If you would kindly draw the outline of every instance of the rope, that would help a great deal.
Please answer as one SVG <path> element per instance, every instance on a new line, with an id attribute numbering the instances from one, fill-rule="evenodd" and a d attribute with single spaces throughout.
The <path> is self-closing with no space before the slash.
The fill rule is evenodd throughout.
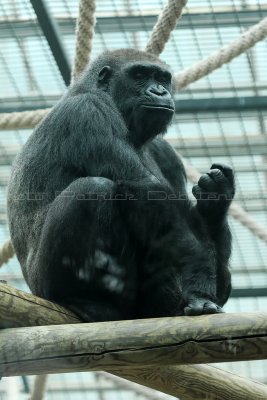
<path id="1" fill-rule="evenodd" d="M 212 53 L 205 59 L 201 60 L 192 66 L 179 73 L 175 75 L 175 79 L 177 84 L 177 89 L 181 89 L 186 87 L 191 83 L 209 74 L 213 71 L 219 68 L 226 63 L 228 63 L 235 58 L 249 49 L 253 46 L 258 42 L 266 38 L 267 34 L 267 16 L 257 24 L 253 26 L 238 38 L 229 44 L 216 51 Z"/>
<path id="2" fill-rule="evenodd" d="M 232 60 L 243 52 L 247 50 L 258 42 L 267 37 L 267 18 L 264 18 L 262 21 L 255 25 L 243 34 L 237 39 L 226 46 L 213 53 L 205 59 L 198 62 L 192 66 L 175 75 L 175 79 L 177 83 L 177 89 L 181 89 L 219 68 L 224 64 Z M 6 113 L 0 114 L 0 130 L 21 129 L 32 128 L 48 113 L 50 109 L 45 110 L 29 111 L 22 112 Z M 147 49 L 149 44 L 148 42 Z"/>
<path id="3" fill-rule="evenodd" d="M 232 203 L 229 209 L 229 214 L 238 221 L 244 226 L 248 229 L 257 237 L 263 241 L 267 244 L 267 230 L 261 225 L 252 217 L 237 203 Z M 188 161 L 182 160 L 185 167 L 188 179 L 194 183 L 197 183 L 201 175 L 200 172 L 187 162 Z"/>
<path id="4" fill-rule="evenodd" d="M 32 392 L 29 398 L 29 400 L 42 400 L 44 397 L 48 375 L 37 375 L 34 380 L 34 384 Z"/>
<path id="5" fill-rule="evenodd" d="M 243 225 L 247 227 L 252 233 L 267 244 L 267 230 L 262 226 L 252 217 L 238 204 L 234 203 L 230 207 L 229 211 L 231 216 L 237 220 Z"/>
<path id="6" fill-rule="evenodd" d="M 95 21 L 95 0 L 81 0 L 79 6 L 79 15 L 76 27 L 76 45 L 74 67 L 72 73 L 72 80 L 74 80 L 85 68 L 89 61 L 91 51 L 92 47 L 92 40 L 94 32 Z"/>
<path id="7" fill-rule="evenodd" d="M 8 113 L 0 113 L 0 130 L 25 129 L 29 129 L 35 127 L 48 113 L 51 109 L 41 109 L 33 111 L 16 112 Z"/>
<path id="8" fill-rule="evenodd" d="M 92 43 L 95 21 L 95 0 L 81 0 L 79 7 L 79 15 L 76 27 L 76 45 L 74 66 L 72 74 L 72 79 L 75 79 L 84 69 L 89 61 L 90 54 L 92 47 Z M 30 111 L 7 113 L 0 113 L 0 130 L 23 129 L 27 129 L 34 128 L 49 112 L 52 108 Z"/>
<path id="9" fill-rule="evenodd" d="M 11 240 L 8 240 L 4 242 L 4 243 L 0 248 L 0 267 L 5 263 L 7 263 L 9 259 L 11 259 L 14 255 L 15 254 L 14 249 L 12 245 Z"/>
<path id="10" fill-rule="evenodd" d="M 149 52 L 158 56 L 163 50 L 168 40 L 169 40 L 170 34 L 175 27 L 178 20 L 181 17 L 182 11 L 188 0 L 168 0 L 168 4 L 164 8 L 158 19 L 158 20 L 153 29 L 149 40 L 146 46 L 145 51 Z"/>

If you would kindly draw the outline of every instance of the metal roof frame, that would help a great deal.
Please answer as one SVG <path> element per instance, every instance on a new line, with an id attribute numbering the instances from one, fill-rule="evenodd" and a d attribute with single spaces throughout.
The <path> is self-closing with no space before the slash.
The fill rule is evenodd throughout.
<path id="1" fill-rule="evenodd" d="M 71 76 L 71 70 L 70 66 L 64 47 L 61 37 L 60 31 L 58 28 L 57 23 L 52 17 L 44 1 L 42 0 L 31 0 L 32 6 L 35 12 L 39 23 L 44 35 L 45 36 L 58 67 L 64 81 L 67 86 L 70 82 Z"/>

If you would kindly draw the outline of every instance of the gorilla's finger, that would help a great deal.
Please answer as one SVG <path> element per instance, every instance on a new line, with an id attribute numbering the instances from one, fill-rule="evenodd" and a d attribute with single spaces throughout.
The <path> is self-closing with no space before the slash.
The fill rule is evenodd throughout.
<path id="1" fill-rule="evenodd" d="M 216 313 L 225 313 L 225 311 L 224 311 L 222 307 L 221 309 L 221 307 L 217 305 L 217 309 Z"/>
<path id="2" fill-rule="evenodd" d="M 203 309 L 203 313 L 206 314 L 212 314 L 217 313 L 217 310 L 218 306 L 214 303 L 210 301 L 206 301 L 208 302 L 205 302 Z"/>
<path id="3" fill-rule="evenodd" d="M 217 190 L 217 185 L 215 181 L 210 177 L 208 173 L 206 173 L 201 176 L 198 182 L 198 184 L 200 187 L 202 189 L 207 192 L 216 192 Z"/>
<path id="4" fill-rule="evenodd" d="M 190 300 L 188 304 L 184 309 L 184 314 L 188 316 L 193 315 L 201 315 L 203 312 L 204 301 L 199 299 L 192 299 L 194 300 Z"/>
<path id="5" fill-rule="evenodd" d="M 192 193 L 197 200 L 201 199 L 201 194 L 202 192 L 199 186 L 197 184 L 193 186 L 192 189 Z"/>
<path id="6" fill-rule="evenodd" d="M 211 165 L 211 170 L 216 169 L 218 169 L 222 171 L 222 172 L 231 183 L 233 183 L 234 177 L 233 169 L 229 166 L 225 164 L 215 163 Z"/>
<path id="7" fill-rule="evenodd" d="M 227 183 L 229 186 L 229 182 L 228 184 L 227 179 L 224 175 L 221 170 L 217 169 L 212 169 L 207 173 L 213 181 L 220 184 Z"/>
<path id="8" fill-rule="evenodd" d="M 184 308 L 184 315 L 187 316 L 192 316 L 201 315 L 203 312 L 203 307 L 193 307 L 189 306 Z"/>

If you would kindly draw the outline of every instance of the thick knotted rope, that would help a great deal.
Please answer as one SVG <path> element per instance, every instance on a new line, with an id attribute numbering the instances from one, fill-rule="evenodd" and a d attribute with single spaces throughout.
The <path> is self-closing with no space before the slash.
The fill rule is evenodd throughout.
<path id="1" fill-rule="evenodd" d="M 4 130 L 27 129 L 34 128 L 48 113 L 51 109 L 41 109 L 33 111 L 16 112 L 8 113 L 0 113 L 0 130 Z"/>
<path id="2" fill-rule="evenodd" d="M 260 41 L 267 37 L 267 18 L 264 18 L 262 21 L 255 25 L 243 34 L 236 40 L 216 51 L 209 56 L 183 71 L 176 74 L 175 77 L 177 84 L 177 89 L 181 89 L 201 78 L 230 61 L 244 52 Z M 30 111 L 10 113 L 4 113 L 0 114 L 0 130 L 19 129 L 32 128 L 49 112 L 49 108 L 45 110 Z"/>
<path id="3" fill-rule="evenodd" d="M 4 243 L 0 248 L 0 268 L 4 263 L 8 262 L 9 259 L 13 257 L 15 253 L 14 250 L 14 249 L 10 240 L 8 240 L 4 242 Z"/>
<path id="4" fill-rule="evenodd" d="M 229 62 L 241 54 L 245 52 L 257 43 L 267 37 L 267 16 L 257 24 L 253 26 L 238 38 L 229 44 L 216 51 L 212 53 L 206 58 L 198 62 L 192 66 L 179 73 L 176 74 L 175 77 L 177 84 L 177 89 L 181 89 L 209 74 L 213 71 L 219 68 L 223 65 Z"/>
<path id="5" fill-rule="evenodd" d="M 157 55 L 161 54 L 170 36 L 170 33 L 175 29 L 177 22 L 181 16 L 182 11 L 188 0 L 168 0 L 168 3 L 163 10 L 159 17 L 157 22 L 154 27 L 152 31 L 151 36 L 146 46 L 146 51 L 153 54 Z"/>
<path id="6" fill-rule="evenodd" d="M 94 33 L 94 28 L 96 20 L 95 17 L 95 0 L 81 0 L 79 7 L 79 15 L 76 28 L 76 43 L 75 56 L 74 67 L 72 73 L 72 79 L 75 79 L 85 68 L 89 61 L 90 56 L 92 47 L 92 41 Z"/>

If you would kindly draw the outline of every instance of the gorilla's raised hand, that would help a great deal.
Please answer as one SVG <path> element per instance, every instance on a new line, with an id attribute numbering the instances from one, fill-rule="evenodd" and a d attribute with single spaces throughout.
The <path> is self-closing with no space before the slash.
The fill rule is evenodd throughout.
<path id="1" fill-rule="evenodd" d="M 232 168 L 223 164 L 213 164 L 209 172 L 202 175 L 197 184 L 192 187 L 192 192 L 197 201 L 197 207 L 200 213 L 208 218 L 220 217 L 224 217 L 230 205 L 235 193 L 235 187 L 234 176 Z"/>

